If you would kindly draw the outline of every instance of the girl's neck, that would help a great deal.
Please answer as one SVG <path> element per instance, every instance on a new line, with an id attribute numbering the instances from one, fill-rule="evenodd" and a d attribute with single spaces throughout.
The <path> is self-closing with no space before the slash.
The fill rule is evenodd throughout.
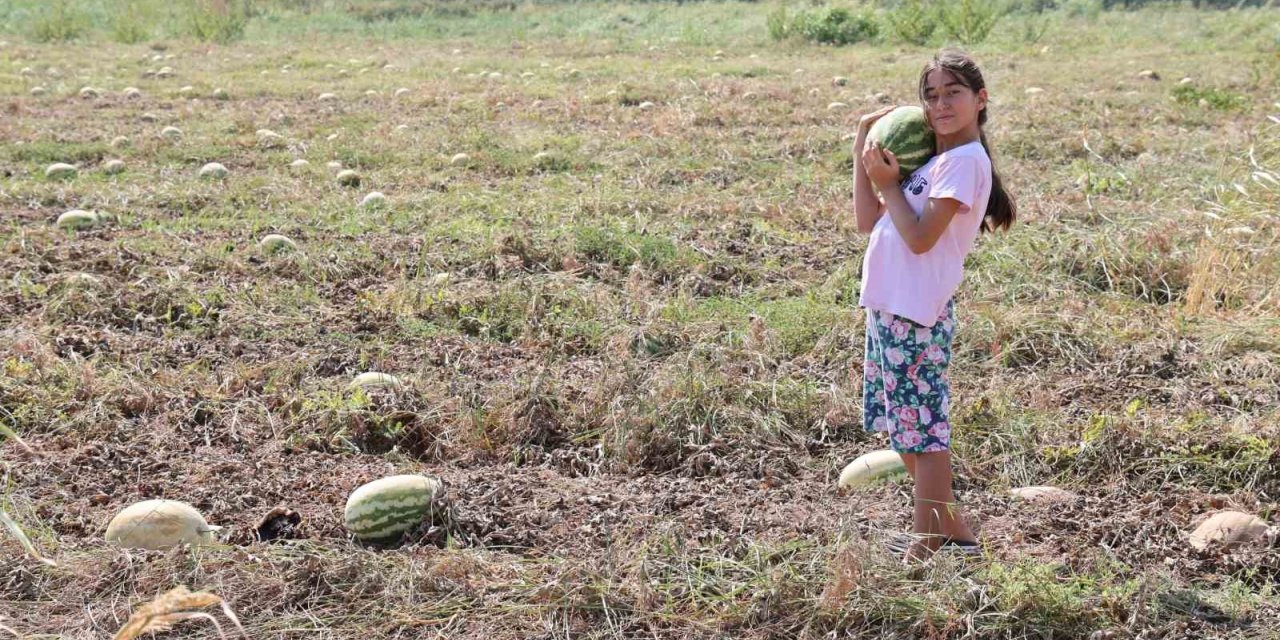
<path id="1" fill-rule="evenodd" d="M 936 149 L 937 153 L 942 153 L 961 146 L 980 140 L 981 130 L 975 122 L 972 126 L 947 136 L 936 136 Z"/>

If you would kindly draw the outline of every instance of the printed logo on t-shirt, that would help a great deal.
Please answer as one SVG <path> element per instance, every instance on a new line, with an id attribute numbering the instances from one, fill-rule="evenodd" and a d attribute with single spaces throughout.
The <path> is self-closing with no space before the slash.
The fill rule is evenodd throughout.
<path id="1" fill-rule="evenodd" d="M 915 195 L 920 195 L 924 189 L 928 184 L 927 180 L 922 173 L 917 172 L 917 173 L 912 174 L 903 188 L 904 191 L 908 191 Z"/>

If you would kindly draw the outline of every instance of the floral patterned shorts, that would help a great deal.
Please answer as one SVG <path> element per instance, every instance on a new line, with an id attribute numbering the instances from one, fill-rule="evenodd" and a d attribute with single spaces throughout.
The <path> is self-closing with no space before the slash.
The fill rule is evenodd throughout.
<path id="1" fill-rule="evenodd" d="M 864 429 L 869 432 L 888 432 L 892 449 L 900 453 L 922 453 L 950 450 L 950 382 L 947 370 L 951 357 L 951 345 L 956 325 L 953 300 L 949 300 L 935 325 L 927 327 L 891 313 L 867 309 L 866 350 L 863 380 Z"/>

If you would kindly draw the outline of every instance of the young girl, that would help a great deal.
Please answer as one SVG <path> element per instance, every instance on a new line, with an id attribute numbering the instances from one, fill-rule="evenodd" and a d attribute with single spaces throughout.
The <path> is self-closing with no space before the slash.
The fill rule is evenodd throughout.
<path id="1" fill-rule="evenodd" d="M 870 125 L 895 107 L 888 107 L 861 118 L 855 146 L 855 207 L 858 231 L 871 234 L 863 265 L 860 306 L 867 308 L 866 353 L 864 364 L 864 429 L 887 432 L 893 449 L 899 453 L 914 482 L 913 536 L 899 538 L 889 546 L 909 563 L 927 558 L 941 548 L 978 551 L 975 536 L 955 507 L 950 450 L 950 397 L 948 369 L 956 323 L 952 296 L 960 284 L 964 259 L 980 232 L 1009 227 L 1016 217 L 1015 206 L 993 170 L 983 126 L 988 118 L 988 95 L 980 69 L 965 53 L 943 49 L 924 67 L 919 80 L 919 95 L 929 125 L 936 137 L 936 156 L 899 185 L 899 164 L 892 153 L 865 141 Z M 883 196 L 878 198 L 872 188 L 873 182 Z"/>

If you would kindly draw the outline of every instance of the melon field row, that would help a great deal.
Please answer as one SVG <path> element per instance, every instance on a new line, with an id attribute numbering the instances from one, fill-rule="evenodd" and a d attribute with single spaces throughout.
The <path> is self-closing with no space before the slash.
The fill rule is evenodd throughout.
<path id="1" fill-rule="evenodd" d="M 878 457 L 886 440 L 861 428 L 863 317 L 856 305 L 865 240 L 852 219 L 852 139 L 858 117 L 887 105 L 916 105 L 917 75 L 934 48 L 875 44 L 829 47 L 768 38 L 769 3 L 552 3 L 403 20 L 359 20 L 337 3 L 273 3 L 227 44 L 157 31 L 135 43 L 114 42 L 100 24 L 69 41 L 40 41 L 14 26 L 22 1 L 0 12 L 0 459 L 2 511 L 26 539 L 0 532 L 0 628 L 25 638 L 107 636 L 162 593 L 195 602 L 220 598 L 251 637 L 507 638 L 1132 637 L 1262 637 L 1279 622 L 1280 360 L 1280 66 L 1274 10 L 1199 11 L 1173 6 L 1091 15 L 1050 11 L 1040 40 L 1000 30 L 972 50 L 989 82 L 992 157 L 1021 214 L 1010 232 L 984 236 L 966 264 L 951 373 L 957 494 L 984 543 L 978 558 L 944 557 L 920 576 L 899 568 L 884 545 L 910 528 L 910 481 Z M 197 544 L 106 544 L 113 518 L 150 499 L 185 503 Z M 387 520 L 344 517 L 360 486 L 401 475 L 434 479 L 430 509 L 386 499 Z M 216 627 L 188 619 L 174 633 L 217 638 Z"/>

